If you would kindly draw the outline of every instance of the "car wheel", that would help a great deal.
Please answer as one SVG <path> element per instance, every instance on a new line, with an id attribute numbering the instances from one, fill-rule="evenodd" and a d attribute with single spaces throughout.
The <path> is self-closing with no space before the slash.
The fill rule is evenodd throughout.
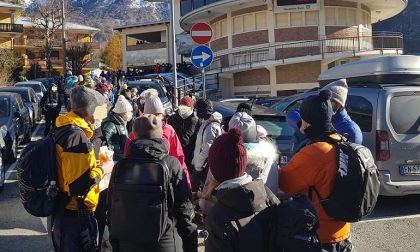
<path id="1" fill-rule="evenodd" d="M 5 175 L 6 171 L 5 170 L 5 165 L 4 167 L 1 157 L 0 160 L 0 192 L 2 192 L 4 188 L 5 182 Z"/>
<path id="2" fill-rule="evenodd" d="M 17 158 L 18 146 L 17 138 L 16 136 L 10 147 L 10 149 L 7 149 L 3 152 L 6 153 L 6 154 L 4 158 L 4 162 L 9 164 L 15 162 Z"/>
<path id="3" fill-rule="evenodd" d="M 23 141 L 23 143 L 27 143 L 31 142 L 32 131 L 32 127 L 30 127 L 32 126 L 28 127 L 27 133 L 25 135 Z"/>

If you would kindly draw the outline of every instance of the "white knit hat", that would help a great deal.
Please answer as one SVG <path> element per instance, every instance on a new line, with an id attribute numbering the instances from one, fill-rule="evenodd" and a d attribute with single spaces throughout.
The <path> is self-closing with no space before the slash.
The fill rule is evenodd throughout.
<path id="1" fill-rule="evenodd" d="M 240 129 L 243 135 L 244 139 L 245 142 L 250 143 L 257 141 L 257 126 L 255 121 L 250 115 L 245 112 L 238 112 L 234 114 L 229 122 L 229 130 L 233 128 L 237 128 Z"/>
<path id="2" fill-rule="evenodd" d="M 121 94 L 118 98 L 118 99 L 113 110 L 114 113 L 121 114 L 134 111 L 133 110 L 133 108 L 129 101 L 122 95 Z"/>
<path id="3" fill-rule="evenodd" d="M 340 79 L 338 80 L 333 82 L 327 85 L 320 90 L 328 90 L 332 92 L 332 97 L 331 99 L 337 102 L 342 106 L 344 107 L 346 103 L 348 91 L 348 87 L 346 79 Z"/>
<path id="4" fill-rule="evenodd" d="M 83 75 L 79 75 L 78 77 L 78 81 L 81 82 L 85 81 L 84 80 L 84 79 Z"/>
<path id="5" fill-rule="evenodd" d="M 157 90 L 153 89 L 149 89 L 144 92 L 145 99 L 144 108 L 144 114 L 164 114 L 164 110 L 163 105 L 159 97 L 159 94 Z"/>

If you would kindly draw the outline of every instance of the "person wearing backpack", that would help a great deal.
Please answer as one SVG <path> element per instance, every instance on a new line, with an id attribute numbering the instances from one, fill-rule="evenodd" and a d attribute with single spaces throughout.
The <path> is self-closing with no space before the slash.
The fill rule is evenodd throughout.
<path id="1" fill-rule="evenodd" d="M 193 191 L 197 191 L 201 184 L 205 184 L 206 179 L 208 171 L 208 153 L 211 146 L 214 140 L 223 133 L 221 124 L 222 120 L 222 115 L 219 113 L 214 111 L 213 105 L 211 101 L 207 99 L 198 99 L 195 105 L 197 115 L 199 119 L 202 119 L 202 122 L 197 134 L 192 164 L 193 164 L 194 168 L 193 179 Z"/>
<path id="2" fill-rule="evenodd" d="M 96 220 L 93 215 L 98 203 L 99 191 L 99 183 L 104 173 L 109 173 L 112 169 L 112 163 L 105 163 L 100 166 L 96 161 L 95 154 L 90 140 L 93 136 L 94 120 L 103 120 L 106 116 L 106 102 L 102 95 L 96 91 L 83 86 L 79 86 L 72 89 L 70 98 L 71 102 L 71 112 L 58 117 L 56 121 L 56 127 L 53 138 L 56 145 L 56 158 L 58 177 L 58 185 L 60 190 L 64 195 L 62 209 L 58 209 L 50 218 L 53 242 L 55 251 L 59 252 L 90 251 L 96 251 L 98 246 L 98 233 Z"/>
<path id="3" fill-rule="evenodd" d="M 312 200 L 319 217 L 320 226 L 318 230 L 318 234 L 322 245 L 323 251 L 333 252 L 348 252 L 353 251 L 353 246 L 350 240 L 350 223 L 338 220 L 327 214 L 320 200 L 329 197 L 333 190 L 336 178 L 338 164 L 337 145 L 328 142 L 322 139 L 341 140 L 341 136 L 337 134 L 331 123 L 331 119 L 333 112 L 330 100 L 331 96 L 331 91 L 324 90 L 317 95 L 310 96 L 304 100 L 300 108 L 300 114 L 302 119 L 301 132 L 311 140 L 310 144 L 304 147 L 297 153 L 293 157 L 289 163 L 280 170 L 278 182 L 280 189 L 288 195 L 292 195 L 302 192 L 306 192 Z M 318 193 L 312 193 L 314 189 Z"/>
<path id="4" fill-rule="evenodd" d="M 164 114 L 164 110 L 163 105 L 158 95 L 158 91 L 154 89 L 149 89 L 143 92 L 144 98 L 144 114 L 153 114 L 159 118 L 162 122 L 163 132 L 163 138 L 169 145 L 169 155 L 178 159 L 186 175 L 188 184 L 191 188 L 190 176 L 187 166 L 185 162 L 185 156 L 179 139 L 173 127 L 167 123 Z M 124 156 L 127 156 L 129 147 L 131 143 L 135 136 L 133 131 L 131 132 L 128 137 L 125 143 L 124 150 Z"/>
<path id="5" fill-rule="evenodd" d="M 133 114 L 133 109 L 130 103 L 124 96 L 120 95 L 112 111 L 102 125 L 102 130 L 110 150 L 114 151 L 114 161 L 120 161 L 124 156 L 124 147 L 128 134 L 126 126 L 128 122 L 132 120 Z"/>
<path id="6" fill-rule="evenodd" d="M 363 140 L 362 132 L 359 126 L 351 119 L 346 110 L 345 105 L 347 100 L 348 92 L 348 87 L 346 79 L 341 79 L 328 84 L 320 90 L 327 90 L 331 91 L 332 95 L 331 100 L 333 110 L 332 123 L 334 127 L 340 135 L 344 136 L 348 141 L 354 143 L 358 144 L 362 144 Z"/>
<path id="7" fill-rule="evenodd" d="M 163 131 L 162 120 L 154 115 L 147 114 L 135 120 L 134 127 L 135 138 L 130 144 L 127 156 L 115 166 L 111 178 L 108 197 L 110 234 L 110 238 L 113 245 L 113 251 L 132 252 L 176 252 L 180 251 L 189 252 L 196 252 L 198 248 L 197 239 L 197 226 L 192 222 L 194 211 L 191 201 L 191 192 L 187 182 L 186 175 L 177 159 L 168 155 L 169 147 L 166 141 L 162 139 Z"/>
<path id="8" fill-rule="evenodd" d="M 214 206 L 205 219 L 205 227 L 209 234 L 208 238 L 205 242 L 205 252 L 235 251 L 248 252 L 262 252 L 269 251 L 270 223 L 268 214 L 265 218 L 259 219 L 263 216 L 268 213 L 268 207 L 280 203 L 274 195 L 264 184 L 262 180 L 255 180 L 245 172 L 247 165 L 247 152 L 240 129 L 234 128 L 215 139 L 210 149 L 208 158 L 211 173 L 212 173 L 217 184 L 215 196 L 217 200 Z"/>
<path id="9" fill-rule="evenodd" d="M 57 86 L 55 84 L 51 84 L 53 85 L 48 89 L 47 93 L 43 96 L 40 103 L 42 110 L 42 111 L 45 116 L 45 127 L 44 136 L 47 136 L 50 131 L 51 127 L 55 128 L 55 122 L 57 118 L 59 115 L 61 108 L 61 101 L 59 95 Z"/>
<path id="10" fill-rule="evenodd" d="M 180 140 L 185 156 L 186 163 L 189 168 L 189 171 L 192 172 L 191 162 L 193 157 L 194 147 L 195 141 L 194 134 L 196 131 L 196 127 L 198 119 L 194 112 L 194 104 L 193 100 L 190 96 L 186 96 L 181 99 L 179 107 L 175 114 L 169 117 L 168 122 L 174 129 L 178 136 Z"/>

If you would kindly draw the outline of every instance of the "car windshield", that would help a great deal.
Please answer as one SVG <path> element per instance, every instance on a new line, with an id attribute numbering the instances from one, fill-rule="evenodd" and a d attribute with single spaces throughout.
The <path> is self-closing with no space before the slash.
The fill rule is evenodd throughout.
<path id="1" fill-rule="evenodd" d="M 391 99 L 390 108 L 390 115 L 391 123 L 396 133 L 401 134 L 416 134 L 416 135 L 420 133 L 420 109 L 419 105 L 420 101 L 420 95 L 409 95 L 407 96 L 396 96 Z M 405 111 L 402 114 L 401 111 Z"/>
<path id="2" fill-rule="evenodd" d="M 294 132 L 293 128 L 290 127 L 284 119 L 284 121 L 280 121 L 278 117 L 255 117 L 255 120 L 257 124 L 263 127 L 267 130 L 268 136 L 269 136 L 274 139 L 279 140 L 289 140 L 293 136 Z"/>
<path id="3" fill-rule="evenodd" d="M 0 118 L 4 117 L 8 117 L 10 112 L 9 103 L 9 99 L 5 97 L 0 97 Z"/>
<path id="4" fill-rule="evenodd" d="M 34 92 L 40 93 L 42 92 L 41 85 L 33 84 L 26 84 L 22 83 L 20 84 L 16 84 L 16 86 L 21 87 L 30 87 L 34 89 L 36 91 Z"/>
<path id="5" fill-rule="evenodd" d="M 150 89 L 156 89 L 158 91 L 160 99 L 161 98 L 167 97 L 164 91 L 161 86 L 154 84 L 149 84 L 137 83 L 133 83 L 128 85 L 130 87 L 136 87 L 138 89 L 138 93 L 140 93 L 140 94 L 144 91 Z"/>
<path id="6" fill-rule="evenodd" d="M 2 88 L 0 91 L 4 91 L 8 92 L 17 93 L 21 95 L 23 102 L 30 102 L 30 100 L 29 95 L 27 90 L 20 90 L 6 89 L 2 90 Z"/>

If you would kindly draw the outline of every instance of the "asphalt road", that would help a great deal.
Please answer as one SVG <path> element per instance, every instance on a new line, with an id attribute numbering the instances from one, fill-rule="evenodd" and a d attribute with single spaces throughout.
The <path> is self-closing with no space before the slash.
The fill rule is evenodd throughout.
<path id="1" fill-rule="evenodd" d="M 420 251 L 420 241 L 418 231 L 420 228 L 420 195 L 400 197 L 380 197 L 374 212 L 370 217 L 363 221 L 352 225 L 352 240 L 357 251 L 368 252 L 416 252 Z M 20 200 L 15 170 L 15 164 L 8 165 L 8 170 L 6 174 L 7 180 L 4 190 L 0 195 L 0 252 L 46 252 L 53 251 L 51 243 L 46 231 L 46 220 L 31 216 L 24 210 Z M 41 137 L 43 130 L 42 124 L 35 129 L 32 140 L 36 140 Z M 201 246 L 200 251 L 204 251 Z"/>

